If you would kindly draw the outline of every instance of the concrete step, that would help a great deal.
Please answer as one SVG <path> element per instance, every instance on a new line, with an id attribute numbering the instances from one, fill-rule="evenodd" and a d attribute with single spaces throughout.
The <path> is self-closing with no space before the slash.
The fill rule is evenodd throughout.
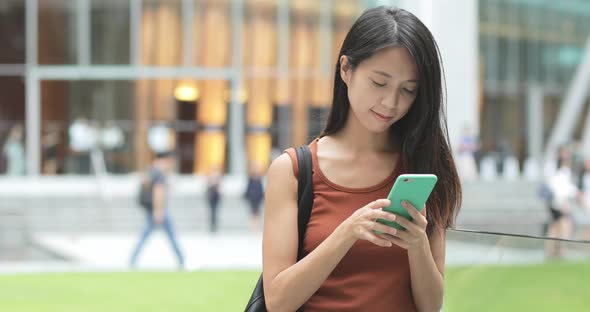
<path id="1" fill-rule="evenodd" d="M 145 217 L 143 211 L 137 206 L 133 181 L 120 187 L 128 192 L 122 191 L 106 199 L 98 193 L 89 191 L 93 185 L 87 181 L 87 188 L 75 189 L 75 181 L 69 181 L 61 188 L 55 187 L 38 196 L 27 193 L 5 193 L 0 204 L 0 219 L 5 223 L 17 224 L 25 232 L 48 231 L 56 232 L 63 231 L 89 232 L 112 231 L 138 231 L 142 228 Z M 538 183 L 523 181 L 498 182 L 474 182 L 463 185 L 463 204 L 458 220 L 457 225 L 490 229 L 523 228 L 530 225 L 531 228 L 538 228 L 549 218 L 544 204 L 537 196 Z M 192 182 L 188 180 L 178 184 L 180 190 L 173 193 L 170 199 L 170 210 L 177 228 L 181 231 L 205 232 L 208 228 L 209 210 L 200 186 L 197 191 Z M 239 184 L 230 181 L 220 204 L 218 220 L 220 231 L 229 230 L 249 230 L 249 209 L 247 204 L 240 196 L 242 192 L 232 188 Z M 9 221 L 2 211 L 19 211 L 20 221 Z M 122 182 L 114 183 L 118 188 Z M 71 188 L 73 192 L 68 192 L 66 188 Z M 61 182 L 51 180 L 52 184 Z"/>

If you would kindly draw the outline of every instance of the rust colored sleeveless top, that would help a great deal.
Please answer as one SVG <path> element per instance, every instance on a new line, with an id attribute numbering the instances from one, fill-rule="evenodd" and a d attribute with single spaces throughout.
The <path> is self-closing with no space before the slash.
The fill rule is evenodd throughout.
<path id="1" fill-rule="evenodd" d="M 389 248 L 377 246 L 365 240 L 359 240 L 352 247 L 322 285 L 304 306 L 306 312 L 323 311 L 416 311 L 411 290 L 410 272 L 407 251 L 395 245 Z M 323 175 L 318 164 L 317 139 L 309 144 L 313 163 L 313 176 L 314 202 L 304 241 L 304 252 L 306 256 L 323 242 L 338 226 L 356 210 L 379 198 L 387 198 L 389 192 L 401 170 L 399 164 L 389 177 L 377 185 L 365 188 L 349 188 L 335 184 Z M 293 162 L 293 168 L 296 178 L 298 173 L 295 149 L 288 149 L 287 152 Z"/>

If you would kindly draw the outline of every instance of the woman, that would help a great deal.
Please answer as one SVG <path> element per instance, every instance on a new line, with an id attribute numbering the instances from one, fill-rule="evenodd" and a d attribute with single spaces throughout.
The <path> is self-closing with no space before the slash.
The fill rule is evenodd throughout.
<path id="1" fill-rule="evenodd" d="M 314 202 L 303 245 L 305 257 L 296 263 L 298 242 L 297 223 L 297 166 L 294 151 L 290 149 L 274 161 L 269 168 L 266 195 L 263 246 L 263 274 L 266 305 L 269 311 L 294 311 L 303 305 L 306 311 L 439 311 L 442 305 L 445 246 L 445 229 L 452 225 L 460 205 L 461 187 L 449 146 L 443 106 L 442 73 L 438 48 L 430 32 L 414 15 L 401 9 L 379 7 L 365 11 L 351 28 L 343 43 L 336 66 L 333 101 L 327 125 L 320 137 L 310 144 L 313 163 Z M 386 198 L 396 178 L 400 173 L 432 173 L 438 175 L 439 181 L 421 215 L 414 206 L 404 205 L 415 220 L 411 221 L 380 210 L 391 203 Z M 408 230 L 400 231 L 376 222 L 377 218 L 395 221 Z M 390 235 L 377 235 L 375 229 Z"/>
<path id="2" fill-rule="evenodd" d="M 572 221 L 572 205 L 579 192 L 576 186 L 573 182 L 571 164 L 571 155 L 568 149 L 561 149 L 557 164 L 556 170 L 549 180 L 549 186 L 552 195 L 550 208 L 551 222 L 548 227 L 547 236 L 549 237 L 567 239 L 571 238 L 573 226 Z M 559 242 L 549 241 L 546 246 L 548 256 L 558 258 L 565 256 L 565 246 Z"/>

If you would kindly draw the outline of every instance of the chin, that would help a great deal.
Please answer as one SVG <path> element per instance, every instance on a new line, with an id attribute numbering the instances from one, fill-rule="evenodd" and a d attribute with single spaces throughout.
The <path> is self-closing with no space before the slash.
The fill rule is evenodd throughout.
<path id="1" fill-rule="evenodd" d="M 388 129 L 392 126 L 390 125 L 378 125 L 372 124 L 374 125 L 370 125 L 366 126 L 367 130 L 368 130 L 372 133 L 377 134 L 381 134 L 388 131 Z"/>

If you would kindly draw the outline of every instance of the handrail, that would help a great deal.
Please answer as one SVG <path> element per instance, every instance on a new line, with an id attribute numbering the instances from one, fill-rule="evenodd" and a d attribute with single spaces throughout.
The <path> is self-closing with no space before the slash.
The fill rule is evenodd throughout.
<path id="1" fill-rule="evenodd" d="M 540 240 L 547 240 L 574 243 L 590 244 L 590 241 L 586 240 L 565 239 L 563 238 L 547 237 L 532 235 L 511 233 L 507 233 L 490 231 L 483 231 L 467 229 L 453 228 L 449 228 L 448 231 L 475 234 L 479 234 L 499 236 L 503 236 L 523 238 L 533 239 Z"/>

